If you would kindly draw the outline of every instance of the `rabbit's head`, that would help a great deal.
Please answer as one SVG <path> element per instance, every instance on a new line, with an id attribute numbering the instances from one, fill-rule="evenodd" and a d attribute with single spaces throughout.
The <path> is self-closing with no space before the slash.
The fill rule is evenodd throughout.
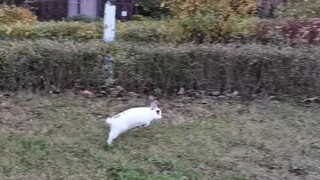
<path id="1" fill-rule="evenodd" d="M 152 118 L 157 119 L 161 119 L 162 117 L 161 111 L 157 106 L 157 100 L 155 100 L 151 102 L 150 108 L 154 113 L 153 112 L 154 117 Z"/>

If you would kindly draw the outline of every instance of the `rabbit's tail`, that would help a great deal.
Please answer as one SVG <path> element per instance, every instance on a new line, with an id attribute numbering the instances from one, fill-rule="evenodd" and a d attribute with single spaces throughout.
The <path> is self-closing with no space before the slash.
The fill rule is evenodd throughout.
<path id="1" fill-rule="evenodd" d="M 110 125 L 111 123 L 111 119 L 113 118 L 107 118 L 105 122 L 107 122 L 105 123 Z"/>

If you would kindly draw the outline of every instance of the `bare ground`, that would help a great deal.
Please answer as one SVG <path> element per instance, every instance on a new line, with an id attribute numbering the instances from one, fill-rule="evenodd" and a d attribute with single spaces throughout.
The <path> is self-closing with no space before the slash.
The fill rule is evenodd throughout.
<path id="1" fill-rule="evenodd" d="M 191 100 L 187 98 L 163 99 L 159 101 L 164 116 L 161 121 L 155 122 L 146 128 L 134 130 L 120 136 L 113 147 L 106 147 L 105 142 L 109 129 L 104 123 L 104 118 L 131 107 L 148 105 L 149 101 L 143 98 L 139 99 L 123 99 L 89 98 L 73 95 L 57 95 L 43 96 L 25 93 L 21 93 L 13 97 L 0 97 L 0 179 L 229 179 L 237 180 L 242 179 L 277 180 L 281 179 L 300 180 L 311 180 L 320 179 L 320 116 L 319 105 L 304 106 L 286 102 L 269 101 L 265 100 L 248 102 L 230 101 L 219 101 L 209 98 L 198 100 Z"/>

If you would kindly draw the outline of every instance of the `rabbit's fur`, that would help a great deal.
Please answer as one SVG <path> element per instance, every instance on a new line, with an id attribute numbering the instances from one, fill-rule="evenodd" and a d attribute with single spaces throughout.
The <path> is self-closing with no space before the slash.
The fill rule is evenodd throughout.
<path id="1" fill-rule="evenodd" d="M 107 142 L 110 146 L 111 145 L 113 140 L 115 139 L 121 134 L 131 129 L 141 126 L 146 127 L 150 125 L 151 121 L 155 120 L 156 119 L 161 119 L 162 115 L 161 116 L 161 111 L 157 106 L 157 102 L 155 99 L 153 102 L 152 100 L 150 107 L 142 107 L 132 108 L 122 112 L 110 118 L 106 118 L 106 122 L 110 127 L 110 131 L 109 136 Z"/>

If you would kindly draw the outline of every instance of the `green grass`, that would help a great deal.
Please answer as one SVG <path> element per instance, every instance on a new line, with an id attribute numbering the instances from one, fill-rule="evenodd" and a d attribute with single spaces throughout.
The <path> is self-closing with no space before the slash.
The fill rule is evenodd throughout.
<path id="1" fill-rule="evenodd" d="M 216 102 L 208 99 L 209 104 L 201 104 L 196 101 L 186 102 L 179 100 L 160 100 L 164 118 L 160 121 L 152 123 L 149 127 L 135 130 L 125 133 L 115 140 L 112 147 L 105 146 L 109 129 L 104 122 L 104 118 L 127 108 L 147 104 L 148 100 L 140 99 L 128 101 L 122 100 L 113 100 L 102 98 L 89 99 L 80 97 L 44 96 L 26 94 L 11 98 L 1 98 L 0 109 L 1 126 L 0 137 L 0 179 L 140 179 L 161 179 L 165 180 L 188 179 L 219 179 L 234 180 L 257 179 L 319 179 L 320 175 L 320 117 L 319 106 L 315 105 L 308 107 L 292 104 L 267 101 L 242 103 L 238 102 Z"/>

